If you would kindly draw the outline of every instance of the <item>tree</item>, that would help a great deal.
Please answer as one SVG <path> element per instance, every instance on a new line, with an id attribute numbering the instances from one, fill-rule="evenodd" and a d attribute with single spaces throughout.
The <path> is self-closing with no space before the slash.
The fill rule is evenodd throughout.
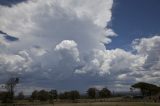
<path id="1" fill-rule="evenodd" d="M 48 92 L 44 90 L 40 90 L 38 93 L 38 99 L 41 101 L 47 101 L 49 98 L 49 93 Z"/>
<path id="2" fill-rule="evenodd" d="M 70 92 L 67 91 L 63 93 L 60 93 L 59 97 L 61 98 L 59 99 L 70 99 Z"/>
<path id="3" fill-rule="evenodd" d="M 58 95 L 57 90 L 52 90 L 50 91 L 49 92 L 49 96 L 50 94 L 49 98 L 50 100 L 57 99 Z"/>
<path id="4" fill-rule="evenodd" d="M 80 98 L 80 95 L 78 91 L 74 90 L 72 91 L 70 91 L 69 93 L 69 97 L 72 101 L 76 101 L 75 100 Z"/>
<path id="5" fill-rule="evenodd" d="M 16 86 L 19 82 L 19 78 L 17 77 L 13 78 L 15 77 L 11 78 L 10 78 L 6 83 L 4 87 L 5 88 L 7 89 L 8 93 L 6 94 L 9 101 L 6 102 L 13 102 L 14 96 L 14 90 Z"/>
<path id="6" fill-rule="evenodd" d="M 88 97 L 92 99 L 95 98 L 96 98 L 96 90 L 97 92 L 96 88 L 89 88 L 87 91 L 87 93 Z"/>
<path id="7" fill-rule="evenodd" d="M 63 93 L 61 93 L 58 95 L 59 99 L 66 99 L 65 94 Z"/>
<path id="8" fill-rule="evenodd" d="M 31 97 L 33 100 L 38 100 L 38 91 L 36 90 L 32 92 Z"/>
<path id="9" fill-rule="evenodd" d="M 53 105 L 54 106 L 54 99 L 58 100 L 57 99 L 58 96 L 57 91 L 57 90 L 53 90 L 49 91 L 49 99 L 51 103 L 52 101 Z"/>
<path id="10" fill-rule="evenodd" d="M 103 89 L 99 91 L 99 97 L 102 98 L 107 98 L 111 96 L 111 91 L 109 89 L 105 88 L 103 88 Z"/>
<path id="11" fill-rule="evenodd" d="M 134 88 L 140 89 L 142 95 L 145 96 L 150 96 L 159 92 L 160 92 L 159 87 L 153 84 L 143 82 L 139 82 L 131 86 Z"/>
<path id="12" fill-rule="evenodd" d="M 72 100 L 74 102 L 81 97 L 80 96 L 80 95 L 78 91 L 77 90 L 73 90 L 71 91 L 67 91 L 59 94 L 59 98 L 61 99 L 65 99 Z"/>
<path id="13" fill-rule="evenodd" d="M 0 95 L 0 99 L 2 103 L 11 103 L 10 94 L 9 92 L 1 92 Z"/>

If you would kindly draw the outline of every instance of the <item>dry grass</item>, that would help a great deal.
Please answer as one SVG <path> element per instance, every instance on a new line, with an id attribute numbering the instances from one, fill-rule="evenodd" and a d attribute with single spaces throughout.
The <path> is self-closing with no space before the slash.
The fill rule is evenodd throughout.
<path id="1" fill-rule="evenodd" d="M 54 106 L 160 106 L 160 103 L 150 103 L 136 102 L 101 102 L 97 103 L 63 103 L 55 104 Z M 53 106 L 54 105 L 47 105 L 49 106 Z"/>

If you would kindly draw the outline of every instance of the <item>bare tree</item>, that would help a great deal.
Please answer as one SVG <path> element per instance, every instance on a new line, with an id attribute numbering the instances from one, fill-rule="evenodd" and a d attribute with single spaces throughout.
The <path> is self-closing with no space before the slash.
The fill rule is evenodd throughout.
<path id="1" fill-rule="evenodd" d="M 11 78 L 6 82 L 4 87 L 6 88 L 9 94 L 9 97 L 8 97 L 10 100 L 10 102 L 13 102 L 14 96 L 14 89 L 19 82 L 19 78 L 18 77 L 15 77 Z"/>

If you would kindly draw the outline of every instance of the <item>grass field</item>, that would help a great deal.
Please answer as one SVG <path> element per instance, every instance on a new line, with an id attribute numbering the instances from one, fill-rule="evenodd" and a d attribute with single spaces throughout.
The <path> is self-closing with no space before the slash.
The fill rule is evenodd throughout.
<path id="1" fill-rule="evenodd" d="M 54 104 L 46 104 L 36 105 L 30 104 L 26 105 L 28 104 L 24 105 L 13 105 L 16 106 L 160 106 L 160 103 L 151 103 L 137 102 L 99 102 L 95 103 L 57 103 L 53 105 Z M 10 106 L 8 105 L 4 105 L 0 104 L 0 106 Z"/>
<path id="2" fill-rule="evenodd" d="M 160 106 L 160 103 L 150 103 L 136 102 L 102 102 L 104 103 L 100 102 L 98 103 L 70 103 L 56 104 L 54 106 Z M 49 106 L 53 106 L 54 105 L 47 105 Z"/>

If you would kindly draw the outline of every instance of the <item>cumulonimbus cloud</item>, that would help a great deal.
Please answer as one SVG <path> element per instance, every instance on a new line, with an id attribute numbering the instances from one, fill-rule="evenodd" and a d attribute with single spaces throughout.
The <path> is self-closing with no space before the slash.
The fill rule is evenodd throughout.
<path id="1" fill-rule="evenodd" d="M 111 29 L 107 27 L 112 17 L 112 12 L 113 0 L 77 0 L 79 1 L 71 0 L 29 0 L 28 2 L 24 2 L 8 7 L 0 6 L 0 30 L 1 30 L 13 36 L 19 40 L 11 44 L 11 42 L 6 42 L 0 35 L 0 51 L 0 62 L 0 69 L 1 77 L 12 72 L 17 73 L 21 73 L 25 84 L 29 84 L 31 86 L 44 87 L 48 88 L 54 85 L 58 88 L 63 89 L 66 87 L 67 82 L 73 82 L 74 84 L 83 88 L 93 85 L 100 84 L 109 84 L 106 82 L 112 82 L 109 87 L 120 87 L 120 85 L 128 86 L 133 82 L 147 80 L 152 82 L 159 80 L 159 72 L 157 71 L 159 68 L 159 51 L 160 37 L 156 36 L 149 38 L 136 39 L 133 43 L 133 50 L 136 52 L 126 51 L 119 48 L 111 50 L 106 50 L 104 43 L 107 44 L 111 42 L 111 36 L 116 36 L 115 32 Z M 155 64 L 151 64 L 154 60 Z"/>

